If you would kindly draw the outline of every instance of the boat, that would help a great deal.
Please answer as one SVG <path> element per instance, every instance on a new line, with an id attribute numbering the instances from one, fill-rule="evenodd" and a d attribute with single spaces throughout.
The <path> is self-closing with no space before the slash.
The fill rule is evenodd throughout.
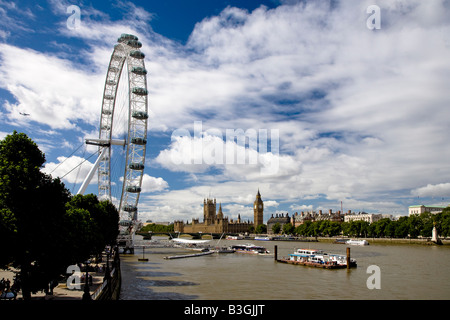
<path id="1" fill-rule="evenodd" d="M 216 253 L 234 253 L 235 251 L 236 250 L 230 247 L 216 247 L 215 250 Z"/>
<path id="2" fill-rule="evenodd" d="M 244 238 L 241 236 L 232 236 L 230 235 L 226 237 L 226 240 L 241 240 Z"/>
<path id="3" fill-rule="evenodd" d="M 327 253 L 322 250 L 318 249 L 297 249 L 294 253 L 290 254 L 288 259 L 284 258 L 276 261 L 291 264 L 307 266 L 324 268 L 329 269 L 334 269 L 347 268 L 347 257 L 343 255 Z M 356 267 L 357 265 L 356 260 L 350 258 L 350 263 L 349 268 Z"/>
<path id="4" fill-rule="evenodd" d="M 347 244 L 345 243 L 349 240 L 345 238 L 338 238 L 334 240 L 333 243 L 336 244 Z"/>
<path id="5" fill-rule="evenodd" d="M 231 249 L 234 249 L 236 253 L 256 254 L 263 255 L 267 255 L 271 253 L 264 247 L 262 246 L 257 246 L 253 244 L 244 244 L 242 245 L 235 245 L 231 246 Z"/>
<path id="6" fill-rule="evenodd" d="M 267 241 L 271 240 L 269 237 L 265 236 L 256 236 L 255 235 L 254 240 L 259 241 Z"/>
<path id="7" fill-rule="evenodd" d="M 369 245 L 369 242 L 365 240 L 359 240 L 351 239 L 346 242 L 345 243 L 349 245 L 357 245 L 362 246 Z"/>

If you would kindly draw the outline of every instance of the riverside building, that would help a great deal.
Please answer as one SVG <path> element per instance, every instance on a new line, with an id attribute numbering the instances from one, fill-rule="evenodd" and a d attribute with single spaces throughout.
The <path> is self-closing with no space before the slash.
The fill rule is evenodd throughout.
<path id="1" fill-rule="evenodd" d="M 219 204 L 219 208 L 217 213 L 216 206 L 216 199 L 204 199 L 203 208 L 203 222 L 200 222 L 198 218 L 192 220 L 191 224 L 180 221 L 174 221 L 174 231 L 182 233 L 243 233 L 248 232 L 251 226 L 256 226 L 263 223 L 263 213 L 264 207 L 259 190 L 258 191 L 254 204 L 254 222 L 248 221 L 242 221 L 239 214 L 237 220 L 230 219 L 223 214 L 221 204 Z"/>
<path id="2" fill-rule="evenodd" d="M 413 215 L 411 214 L 415 214 L 419 215 L 423 213 L 428 212 L 434 214 L 441 213 L 447 206 L 434 206 L 416 205 L 411 205 L 413 206 L 409 206 L 409 216 Z"/>

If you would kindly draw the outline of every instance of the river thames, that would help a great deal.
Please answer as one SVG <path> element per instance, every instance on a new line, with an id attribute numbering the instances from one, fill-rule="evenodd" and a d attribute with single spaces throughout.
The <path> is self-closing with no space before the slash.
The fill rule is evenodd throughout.
<path id="1" fill-rule="evenodd" d="M 318 299 L 349 300 L 353 299 L 374 300 L 406 300 L 410 299 L 435 300 L 450 299 L 450 245 L 436 246 L 398 244 L 371 244 L 367 246 L 351 246 L 351 257 L 357 260 L 357 268 L 349 269 L 330 270 L 285 264 L 274 262 L 274 255 L 262 256 L 235 253 L 210 255 L 185 259 L 165 260 L 165 256 L 193 253 L 185 249 L 159 246 L 145 248 L 144 255 L 148 262 L 137 261 L 143 256 L 142 249 L 136 249 L 134 255 L 121 255 L 122 283 L 120 300 L 289 300 Z M 278 258 L 285 256 L 299 248 L 321 249 L 330 253 L 345 254 L 347 245 L 318 242 L 222 240 L 219 245 L 224 246 L 235 244 L 251 243 L 264 246 L 273 253 L 275 244 L 278 248 Z M 369 265 L 379 267 L 379 276 L 375 281 L 380 285 L 380 289 L 368 287 L 368 279 L 376 275 L 370 271 Z M 214 246 L 218 240 L 213 240 L 209 243 Z M 146 240 L 139 243 L 150 244 Z"/>

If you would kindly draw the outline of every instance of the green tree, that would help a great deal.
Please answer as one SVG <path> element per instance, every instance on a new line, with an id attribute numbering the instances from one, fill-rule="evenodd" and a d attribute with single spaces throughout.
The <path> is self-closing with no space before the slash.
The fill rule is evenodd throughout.
<path id="1" fill-rule="evenodd" d="M 443 209 L 442 213 L 438 214 L 436 217 L 436 227 L 438 231 L 438 234 L 444 237 L 446 237 L 450 235 L 450 207 L 448 207 Z"/>
<path id="2" fill-rule="evenodd" d="M 173 232 L 174 230 L 174 226 L 173 224 L 167 225 L 169 226 L 152 223 L 141 228 L 140 232 L 144 233 L 153 232 Z"/>
<path id="3" fill-rule="evenodd" d="M 408 235 L 408 217 L 404 216 L 399 218 L 395 232 L 395 237 L 400 238 L 406 238 Z"/>
<path id="4" fill-rule="evenodd" d="M 267 233 L 267 226 L 263 224 L 261 224 L 257 226 L 255 230 L 256 233 L 258 234 L 262 234 Z"/>
<path id="5" fill-rule="evenodd" d="M 272 227 L 272 231 L 274 234 L 278 234 L 280 232 L 281 228 L 281 226 L 279 222 L 275 223 Z"/>
<path id="6" fill-rule="evenodd" d="M 344 222 L 341 224 L 342 232 L 345 236 L 349 236 L 351 232 L 351 227 L 350 222 Z"/>
<path id="7" fill-rule="evenodd" d="M 375 226 L 375 234 L 379 237 L 384 237 L 388 234 L 385 233 L 389 232 L 389 228 L 388 230 L 387 227 L 390 223 L 392 221 L 388 218 L 383 218 L 373 223 Z"/>
<path id="8" fill-rule="evenodd" d="M 5 137 L 0 143 L 0 228 L 2 232 L 0 266 L 5 267 L 10 264 L 20 269 L 20 277 L 24 299 L 31 299 L 31 292 L 40 288 L 61 270 L 60 262 L 65 261 L 63 251 L 64 238 L 60 235 L 59 230 L 64 221 L 65 211 L 65 204 L 70 197 L 70 193 L 64 186 L 59 179 L 53 179 L 39 170 L 45 161 L 45 157 L 34 142 L 22 133 L 15 132 Z"/>
<path id="9" fill-rule="evenodd" d="M 24 134 L 15 132 L 0 141 L 0 230 L 2 238 L 0 252 L 0 267 L 4 268 L 10 265 L 20 269 L 19 276 L 24 299 L 29 300 L 32 293 L 47 287 L 49 282 L 65 272 L 69 265 L 86 260 L 90 254 L 99 253 L 105 245 L 114 243 L 118 232 L 118 212 L 110 202 L 99 202 L 94 195 L 71 197 L 70 193 L 59 179 L 54 179 L 40 171 L 46 158 L 33 141 Z"/>
<path id="10" fill-rule="evenodd" d="M 282 230 L 283 228 L 283 233 L 286 234 L 292 234 L 294 231 L 294 226 L 290 223 L 286 223 L 285 225 L 284 223 Z"/>
<path id="11" fill-rule="evenodd" d="M 422 219 L 417 215 L 411 215 L 408 220 L 409 228 L 408 227 L 409 234 L 411 238 L 416 238 L 420 235 L 423 225 Z"/>
<path id="12" fill-rule="evenodd" d="M 396 231 L 398 227 L 398 221 L 393 221 L 391 219 L 385 227 L 385 234 L 387 237 L 394 238 L 396 235 Z"/>
<path id="13" fill-rule="evenodd" d="M 429 212 L 424 212 L 419 216 L 422 221 L 422 227 L 420 231 L 420 235 L 424 237 L 431 237 L 432 233 L 432 230 L 434 226 L 435 218 L 438 215 L 435 215 Z"/>
<path id="14" fill-rule="evenodd" d="M 111 202 L 107 201 L 99 201 L 96 195 L 92 194 L 86 195 L 75 195 L 67 204 L 67 210 L 76 215 L 83 215 L 87 217 L 81 220 L 83 225 L 90 233 L 84 238 L 78 238 L 78 241 L 85 242 L 90 249 L 86 253 L 90 255 L 95 255 L 101 253 L 105 246 L 115 244 L 116 239 L 119 231 L 118 227 L 119 221 L 119 215 L 117 210 Z M 77 211 L 77 209 L 83 210 L 85 211 Z"/>
<path id="15" fill-rule="evenodd" d="M 341 225 L 339 222 L 331 221 L 329 225 L 327 231 L 328 236 L 332 236 L 331 237 L 339 235 L 341 232 Z"/>
<path id="16" fill-rule="evenodd" d="M 295 228 L 295 233 L 301 236 L 309 236 L 313 233 L 312 230 L 312 222 L 310 221 L 305 221 L 304 223 L 299 226 Z"/>

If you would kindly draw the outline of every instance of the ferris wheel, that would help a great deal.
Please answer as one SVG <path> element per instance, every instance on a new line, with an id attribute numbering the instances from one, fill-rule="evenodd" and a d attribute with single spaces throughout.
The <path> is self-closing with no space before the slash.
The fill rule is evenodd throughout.
<path id="1" fill-rule="evenodd" d="M 130 230 L 137 219 L 137 208 L 142 185 L 143 173 L 145 166 L 145 159 L 147 139 L 147 121 L 148 117 L 147 102 L 148 91 L 146 78 L 147 72 L 144 61 L 145 55 L 139 49 L 143 46 L 136 36 L 128 34 L 121 34 L 111 56 L 107 72 L 104 88 L 102 103 L 99 135 L 99 139 L 86 139 L 86 144 L 98 146 L 99 150 L 99 156 L 79 189 L 78 194 L 83 194 L 96 171 L 98 175 L 98 195 L 100 200 L 116 200 L 120 216 L 120 225 Z M 111 188 L 120 184 L 111 180 L 113 170 L 119 170 L 123 174 L 121 178 L 122 186 L 117 196 L 112 197 Z M 124 159 L 122 168 L 112 169 L 112 160 L 121 153 Z M 122 151 L 113 150 L 111 146 L 122 146 Z"/>

